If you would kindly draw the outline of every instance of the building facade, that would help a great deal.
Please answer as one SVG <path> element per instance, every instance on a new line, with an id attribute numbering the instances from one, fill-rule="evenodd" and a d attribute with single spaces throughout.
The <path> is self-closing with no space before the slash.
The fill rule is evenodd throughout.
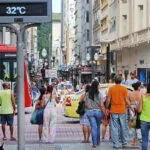
<path id="1" fill-rule="evenodd" d="M 146 83 L 150 81 L 150 68 L 149 57 L 150 53 L 149 49 L 150 49 L 149 39 L 150 35 L 149 31 L 150 23 L 150 11 L 149 13 L 150 1 L 148 0 L 142 0 L 144 1 L 136 0 L 121 0 L 118 4 L 118 14 L 116 22 L 120 26 L 116 28 L 117 32 L 117 36 L 115 40 L 111 43 L 111 51 L 115 52 L 116 56 L 116 72 L 120 74 L 124 74 L 126 72 L 130 73 L 131 71 L 135 73 L 143 83 Z"/>

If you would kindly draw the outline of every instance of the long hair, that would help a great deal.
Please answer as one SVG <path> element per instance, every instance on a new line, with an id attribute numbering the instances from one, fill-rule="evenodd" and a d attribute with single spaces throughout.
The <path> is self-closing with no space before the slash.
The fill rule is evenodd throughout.
<path id="1" fill-rule="evenodd" d="M 47 88 L 47 93 L 48 93 L 52 94 L 53 88 L 53 86 L 52 85 L 48 85 Z"/>
<path id="2" fill-rule="evenodd" d="M 94 80 L 92 83 L 92 84 L 89 91 L 89 98 L 93 100 L 94 102 L 94 95 L 98 95 L 99 91 L 98 89 L 99 83 L 97 80 Z"/>
<path id="3" fill-rule="evenodd" d="M 85 91 L 86 93 L 89 92 L 91 86 L 87 84 L 85 88 Z"/>
<path id="4" fill-rule="evenodd" d="M 39 100 L 42 100 L 43 95 L 46 93 L 46 90 L 43 86 L 40 90 L 40 95 Z"/>

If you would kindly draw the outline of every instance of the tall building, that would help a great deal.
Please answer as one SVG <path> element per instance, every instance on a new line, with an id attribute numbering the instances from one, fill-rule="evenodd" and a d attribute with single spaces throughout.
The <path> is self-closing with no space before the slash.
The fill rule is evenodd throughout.
<path id="1" fill-rule="evenodd" d="M 150 8 L 149 10 L 150 5 L 150 1 L 148 0 L 119 0 L 121 1 L 114 1 L 113 6 L 115 2 L 116 2 L 118 12 L 116 16 L 116 28 L 117 35 L 115 39 L 111 44 L 111 51 L 115 52 L 116 56 L 116 73 L 125 74 L 125 72 L 129 74 L 131 71 L 135 73 L 143 83 L 148 83 L 150 80 L 150 65 L 149 61 L 150 61 L 149 57 L 150 53 L 149 49 L 150 49 L 149 39 L 150 35 L 149 31 L 150 23 Z"/>
<path id="2" fill-rule="evenodd" d="M 61 65 L 60 58 L 60 48 L 61 32 L 61 24 L 60 19 L 61 15 L 60 17 L 61 14 L 59 13 L 55 13 L 54 15 L 53 13 L 53 17 L 52 30 L 52 52 L 51 61 L 52 67 L 57 67 L 57 68 Z"/>
<path id="3" fill-rule="evenodd" d="M 74 49 L 75 33 L 75 28 L 74 30 L 75 22 L 75 15 L 74 17 L 75 9 L 75 1 L 73 0 L 62 0 L 62 11 L 61 26 L 62 24 L 61 31 L 62 29 L 61 34 L 61 42 L 62 58 L 63 58 L 62 65 L 67 65 L 65 66 L 73 65 L 74 61 L 74 55 L 75 51 L 74 53 L 75 47 Z"/>

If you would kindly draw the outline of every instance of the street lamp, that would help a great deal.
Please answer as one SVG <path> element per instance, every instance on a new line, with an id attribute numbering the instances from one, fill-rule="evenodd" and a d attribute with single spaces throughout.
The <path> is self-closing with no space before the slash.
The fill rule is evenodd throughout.
<path id="1" fill-rule="evenodd" d="M 91 58 L 89 52 L 90 51 L 87 51 L 86 58 L 87 61 L 89 62 Z"/>

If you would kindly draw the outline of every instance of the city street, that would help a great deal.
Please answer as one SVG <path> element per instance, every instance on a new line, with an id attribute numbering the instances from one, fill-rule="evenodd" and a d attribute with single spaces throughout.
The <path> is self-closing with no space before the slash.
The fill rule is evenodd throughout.
<path id="1" fill-rule="evenodd" d="M 25 130 L 26 148 L 27 150 L 36 149 L 40 149 L 38 150 L 45 149 L 66 150 L 70 149 L 71 150 L 79 149 L 80 150 L 87 149 L 85 150 L 92 149 L 90 144 L 83 144 L 81 143 L 82 139 L 82 131 L 79 123 L 79 119 L 74 119 L 65 117 L 63 113 L 63 107 L 60 103 L 59 105 L 57 105 L 58 116 L 57 127 L 56 141 L 55 144 L 48 144 L 40 143 L 38 139 L 38 130 L 37 125 L 34 125 L 30 124 L 31 111 L 34 109 L 32 108 L 27 109 L 28 114 L 25 115 L 25 126 L 26 132 Z M 7 127 L 7 136 L 8 140 L 4 142 L 4 148 L 6 148 L 6 150 L 16 150 L 17 148 L 17 142 L 13 142 L 9 141 L 9 130 Z M 101 143 L 100 147 L 95 149 L 113 149 L 112 147 L 112 143 L 106 139 L 105 141 Z M 17 137 L 17 119 L 15 116 L 15 137 Z M 0 129 L 0 139 L 2 139 L 2 133 Z M 130 149 L 139 149 L 139 147 L 134 147 L 136 148 L 127 148 Z M 140 144 L 137 145 L 140 146 Z"/>

